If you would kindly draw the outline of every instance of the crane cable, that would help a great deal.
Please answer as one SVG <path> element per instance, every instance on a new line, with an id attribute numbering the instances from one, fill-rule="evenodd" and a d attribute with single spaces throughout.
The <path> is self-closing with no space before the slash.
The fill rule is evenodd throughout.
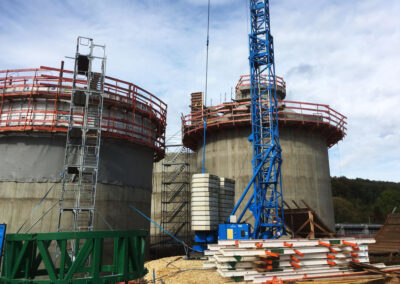
<path id="1" fill-rule="evenodd" d="M 208 68 L 209 48 L 209 34 L 210 14 L 210 0 L 208 0 L 208 5 L 207 26 L 207 31 L 206 52 L 206 65 L 205 86 L 205 94 L 203 106 L 202 108 L 203 112 L 203 130 L 204 128 L 203 137 L 203 154 L 202 169 L 202 173 L 205 173 L 205 156 L 206 136 L 207 120 L 206 113 L 204 108 L 206 104 L 207 100 L 208 77 Z"/>

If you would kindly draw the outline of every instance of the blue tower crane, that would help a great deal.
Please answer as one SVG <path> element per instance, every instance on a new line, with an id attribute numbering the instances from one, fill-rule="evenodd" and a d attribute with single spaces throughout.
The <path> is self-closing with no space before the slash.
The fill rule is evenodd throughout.
<path id="1" fill-rule="evenodd" d="M 232 216 L 227 224 L 219 224 L 219 239 L 243 239 L 250 238 L 257 239 L 276 238 L 285 233 L 283 207 L 281 175 L 281 149 L 279 141 L 278 116 L 278 103 L 276 93 L 276 83 L 274 57 L 274 49 L 270 26 L 269 0 L 250 0 L 251 31 L 249 35 L 249 53 L 251 89 L 251 117 L 252 131 L 249 137 L 253 147 L 253 176 L 233 210 L 231 215 L 235 215 L 244 199 L 248 195 L 248 201 L 235 223 Z M 250 228 L 250 224 L 240 222 L 248 210 L 252 212 L 254 219 L 253 231 Z M 254 191 L 249 195 L 251 186 Z"/>

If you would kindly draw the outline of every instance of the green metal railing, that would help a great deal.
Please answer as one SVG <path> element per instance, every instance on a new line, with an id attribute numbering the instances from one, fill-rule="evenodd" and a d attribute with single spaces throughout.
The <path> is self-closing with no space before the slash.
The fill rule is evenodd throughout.
<path id="1" fill-rule="evenodd" d="M 144 276 L 148 271 L 144 266 L 145 251 L 147 231 L 141 230 L 134 231 L 112 231 L 47 233 L 33 234 L 10 234 L 6 236 L 2 271 L 0 283 L 113 283 L 138 279 Z M 75 253 L 72 259 L 70 255 L 72 243 Z M 54 261 L 51 256 L 56 250 L 57 254 Z M 105 255 L 103 249 L 108 252 Z M 107 265 L 102 263 L 113 263 Z"/>

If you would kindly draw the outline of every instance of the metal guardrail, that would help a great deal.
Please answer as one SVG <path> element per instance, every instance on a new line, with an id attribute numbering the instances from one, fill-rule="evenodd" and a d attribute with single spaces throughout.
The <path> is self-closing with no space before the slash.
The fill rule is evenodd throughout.
<path id="1" fill-rule="evenodd" d="M 290 123 L 296 123 L 302 125 L 306 124 L 311 125 L 315 128 L 319 126 L 326 126 L 340 134 L 342 139 L 345 135 L 346 131 L 347 117 L 334 110 L 327 105 L 283 100 L 285 101 L 279 101 L 278 108 L 278 116 L 279 122 L 283 125 Z M 204 112 L 207 117 L 207 129 L 214 127 L 220 128 L 224 126 L 228 127 L 250 123 L 250 100 L 243 102 L 238 102 L 226 103 L 219 105 L 208 107 L 203 112 L 199 111 L 191 113 L 182 117 L 182 131 L 184 136 L 202 132 Z M 337 141 L 334 139 L 328 142 L 328 146 L 334 145 Z"/>
<path id="2" fill-rule="evenodd" d="M 37 110 L 32 109 L 33 103 L 31 99 L 42 97 L 58 100 L 63 98 L 69 100 L 71 95 L 72 79 L 73 71 L 41 66 L 36 69 L 27 69 L 5 70 L 0 71 L 0 131 L 23 131 L 66 132 L 67 128 L 68 111 L 57 109 L 57 103 L 54 103 L 54 108 L 48 108 Z M 132 112 L 132 119 L 117 118 L 112 113 L 104 115 L 102 125 L 103 135 L 117 138 L 130 140 L 154 148 L 158 154 L 158 160 L 165 155 L 165 133 L 167 110 L 167 106 L 164 102 L 147 91 L 132 83 L 106 76 L 104 86 L 104 103 L 116 108 L 127 109 Z M 28 97 L 30 101 L 27 101 L 28 109 L 4 109 L 8 100 L 18 99 L 20 97 Z M 152 125 L 146 125 L 143 121 L 139 123 L 134 120 L 136 113 L 156 125 L 156 131 Z M 85 86 L 87 82 L 84 77 L 77 79 L 77 86 Z M 16 118 L 11 115 L 22 116 L 24 118 Z M 6 115 L 7 119 L 2 118 L 1 114 Z"/>
<path id="3" fill-rule="evenodd" d="M 147 272 L 144 263 L 147 231 L 141 230 L 135 231 L 108 231 L 86 232 L 67 232 L 32 234 L 7 234 L 0 283 L 113 283 L 138 279 L 143 277 Z M 103 251 L 105 238 L 113 240 L 112 265 L 103 265 Z M 75 255 L 72 259 L 68 253 L 68 245 L 71 241 L 75 242 L 77 250 Z M 56 262 L 51 258 L 49 248 L 53 249 L 56 245 L 59 252 Z"/>
<path id="4" fill-rule="evenodd" d="M 251 84 L 250 79 L 250 75 L 243 75 L 241 76 L 240 76 L 239 80 L 235 88 L 236 94 L 237 94 L 240 88 L 241 87 L 246 86 L 250 87 Z M 286 91 L 286 83 L 283 79 L 282 77 L 276 76 L 276 83 L 277 87 Z M 267 85 L 269 85 L 274 82 L 273 81 L 272 77 L 267 78 L 266 76 L 261 76 L 261 83 Z"/>

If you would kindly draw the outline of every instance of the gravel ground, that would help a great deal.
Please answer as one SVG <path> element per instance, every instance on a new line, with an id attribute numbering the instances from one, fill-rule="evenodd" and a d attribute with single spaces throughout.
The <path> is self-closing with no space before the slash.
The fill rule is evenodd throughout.
<path id="1" fill-rule="evenodd" d="M 143 279 L 148 283 L 153 283 L 153 269 L 155 272 L 156 283 L 162 283 L 161 280 L 166 284 L 173 283 L 185 284 L 209 283 L 247 283 L 245 282 L 235 282 L 229 278 L 223 278 L 213 269 L 206 269 L 202 267 L 203 261 L 201 260 L 185 260 L 183 256 L 175 256 L 171 257 L 168 257 L 155 260 L 145 263 L 145 267 L 150 271 Z"/>

